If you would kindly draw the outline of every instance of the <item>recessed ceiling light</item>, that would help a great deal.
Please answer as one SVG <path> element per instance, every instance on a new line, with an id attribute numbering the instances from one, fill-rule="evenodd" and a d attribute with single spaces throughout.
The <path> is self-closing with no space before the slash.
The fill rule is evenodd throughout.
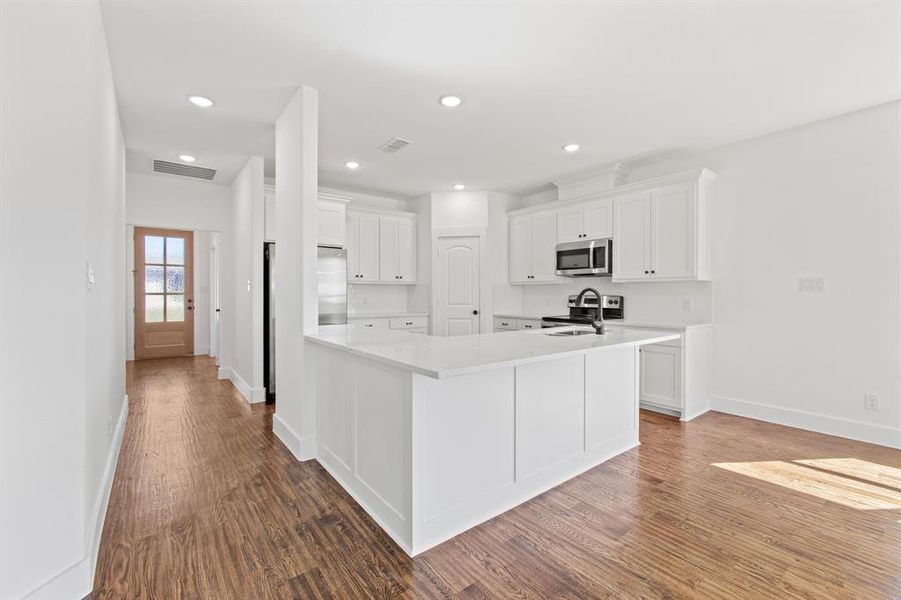
<path id="1" fill-rule="evenodd" d="M 196 95 L 192 95 L 188 97 L 189 102 L 199 107 L 204 108 L 208 108 L 213 106 L 214 104 L 213 100 L 203 96 Z"/>
<path id="2" fill-rule="evenodd" d="M 447 95 L 440 98 L 440 102 L 444 107 L 451 108 L 456 108 L 462 104 L 462 100 L 460 97 L 452 95 Z"/>
<path id="3" fill-rule="evenodd" d="M 348 161 L 344 163 L 345 167 L 352 170 L 358 169 L 360 167 L 360 163 L 359 163 L 355 161 Z"/>
<path id="4" fill-rule="evenodd" d="M 180 154 L 178 157 L 180 161 L 191 163 L 196 161 L 196 157 L 192 155 L 186 154 Z"/>
<path id="5" fill-rule="evenodd" d="M 561 148 L 566 152 L 571 153 L 577 152 L 580 148 L 580 145 L 576 143 L 570 143 L 565 145 Z"/>
<path id="6" fill-rule="evenodd" d="M 465 185 L 461 183 L 460 183 L 453 185 L 454 190 L 460 191 L 465 189 Z"/>

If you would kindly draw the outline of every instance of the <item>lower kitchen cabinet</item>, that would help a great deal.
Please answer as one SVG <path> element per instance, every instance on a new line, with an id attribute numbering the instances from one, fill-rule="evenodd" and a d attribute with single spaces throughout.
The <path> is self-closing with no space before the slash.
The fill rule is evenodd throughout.
<path id="1" fill-rule="evenodd" d="M 682 348 L 658 344 L 654 344 L 641 347 L 640 380 L 640 402 L 647 406 L 658 408 L 677 414 L 681 413 L 682 405 Z"/>

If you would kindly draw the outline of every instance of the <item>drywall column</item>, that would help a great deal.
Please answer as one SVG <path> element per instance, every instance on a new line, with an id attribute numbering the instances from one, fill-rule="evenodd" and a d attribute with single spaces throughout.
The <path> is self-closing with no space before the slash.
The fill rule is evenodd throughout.
<path id="1" fill-rule="evenodd" d="M 318 90 L 302 85 L 287 105 L 276 123 L 276 199 L 275 203 L 277 256 L 275 270 L 277 284 L 275 293 L 276 339 L 276 372 L 277 384 L 276 413 L 273 419 L 273 431 L 299 460 L 307 460 L 316 457 L 315 430 L 316 407 L 312 366 L 308 365 L 303 334 L 316 331 L 318 324 L 316 265 L 316 209 L 318 181 Z"/>

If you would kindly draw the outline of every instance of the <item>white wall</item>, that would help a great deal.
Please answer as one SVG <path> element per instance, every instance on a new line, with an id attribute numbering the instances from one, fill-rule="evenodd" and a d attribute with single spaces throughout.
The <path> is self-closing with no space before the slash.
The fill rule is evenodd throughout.
<path id="1" fill-rule="evenodd" d="M 194 287 L 195 321 L 194 326 L 195 354 L 208 354 L 210 350 L 210 310 L 209 265 L 210 249 L 213 233 L 221 233 L 226 240 L 231 235 L 233 214 L 230 187 L 173 176 L 127 172 L 126 177 L 126 221 L 128 225 L 126 232 L 126 329 L 127 337 L 126 344 L 127 360 L 134 360 L 134 266 L 133 225 L 150 226 L 194 231 Z M 231 290 L 232 272 L 221 274 Z M 230 327 L 230 323 L 224 321 L 223 326 Z"/>
<path id="2" fill-rule="evenodd" d="M 263 369 L 263 252 L 265 209 L 264 198 L 263 157 L 251 157 L 236 177 L 230 188 L 232 211 L 232 249 L 228 254 L 233 272 L 233 309 L 222 316 L 223 320 L 232 324 L 233 337 L 222 353 L 223 367 L 231 369 L 230 377 L 245 397 L 252 402 L 265 401 Z"/>
<path id="3" fill-rule="evenodd" d="M 712 388 L 717 409 L 901 447 L 901 170 L 901 101 L 712 150 L 635 169 L 629 177 L 632 181 L 706 165 L 720 174 L 714 183 L 712 309 L 714 328 Z M 825 276 L 825 293 L 798 292 L 798 277 Z M 879 411 L 864 410 L 864 393 L 880 395 Z"/>
<path id="4" fill-rule="evenodd" d="M 4 3 L 0 4 L 0 233 L 0 495 L 0 598 L 75 598 L 90 593 L 97 547 L 125 414 L 124 149 L 100 10 L 97 2 Z M 86 290 L 86 262 L 92 262 L 95 282 Z"/>

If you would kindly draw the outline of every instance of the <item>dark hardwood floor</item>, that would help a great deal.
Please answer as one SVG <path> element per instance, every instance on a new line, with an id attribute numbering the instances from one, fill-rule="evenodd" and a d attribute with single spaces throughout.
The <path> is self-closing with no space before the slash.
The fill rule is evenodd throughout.
<path id="1" fill-rule="evenodd" d="M 405 555 L 315 461 L 298 463 L 271 433 L 271 410 L 263 405 L 249 406 L 228 382 L 218 381 L 208 358 L 150 360 L 128 365 L 130 412 L 106 520 L 92 598 L 492 598 L 901 598 L 901 509 L 859 509 L 822 497 L 824 487 L 793 476 L 797 490 L 712 465 L 722 463 L 852 458 L 901 469 L 900 451 L 711 412 L 688 425 L 653 413 L 641 414 L 641 446 L 411 560 Z M 871 491 L 826 490 L 831 493 L 886 495 L 890 507 L 896 471 L 887 468 L 879 479 L 864 471 L 850 478 Z M 810 467 L 813 474 L 829 470 Z"/>

